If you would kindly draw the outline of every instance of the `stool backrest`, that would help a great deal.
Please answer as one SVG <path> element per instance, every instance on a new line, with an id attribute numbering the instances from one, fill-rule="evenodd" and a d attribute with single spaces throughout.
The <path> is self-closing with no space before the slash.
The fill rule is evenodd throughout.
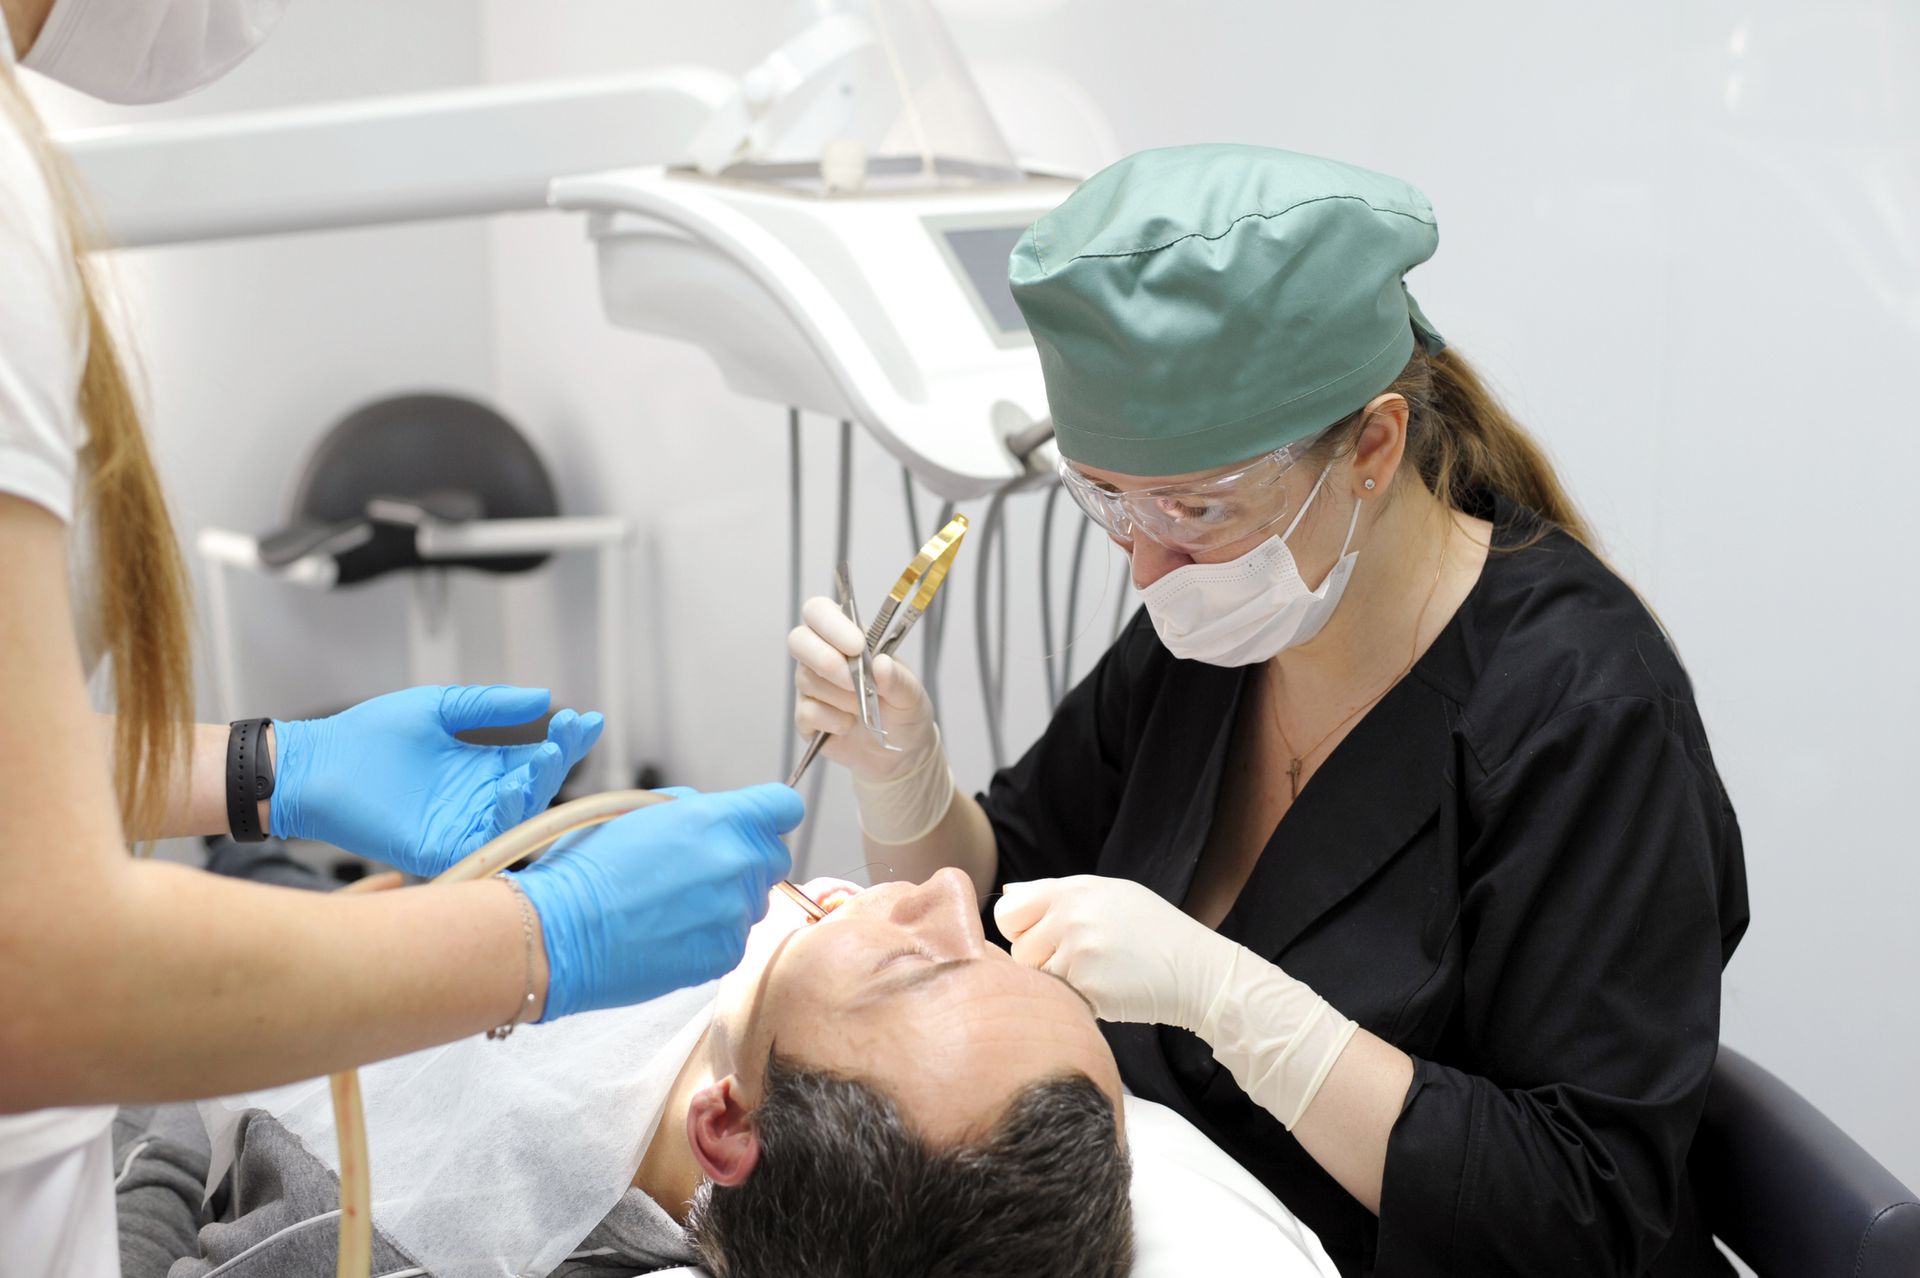
<path id="1" fill-rule="evenodd" d="M 550 517 L 560 513 L 556 493 L 546 468 L 522 433 L 494 409 L 467 398 L 445 394 L 410 394 L 374 401 L 345 416 L 317 445 L 298 480 L 291 514 L 297 525 L 326 526 L 365 520 L 369 501 L 382 497 L 411 500 L 434 512 L 459 512 L 473 518 L 498 519 Z M 341 583 L 420 565 L 411 553 L 412 533 L 404 530 L 392 538 L 378 538 L 341 556 Z M 440 567 L 469 567 L 498 573 L 523 572 L 544 563 L 544 554 L 434 561 Z"/>

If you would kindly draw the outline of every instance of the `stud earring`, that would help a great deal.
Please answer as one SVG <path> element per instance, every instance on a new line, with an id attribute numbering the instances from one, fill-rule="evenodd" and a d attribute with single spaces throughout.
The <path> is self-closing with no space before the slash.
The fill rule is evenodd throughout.
<path id="1" fill-rule="evenodd" d="M 1376 486 L 1376 480 L 1369 478 L 1364 481 L 1364 488 L 1369 491 L 1373 490 Z"/>

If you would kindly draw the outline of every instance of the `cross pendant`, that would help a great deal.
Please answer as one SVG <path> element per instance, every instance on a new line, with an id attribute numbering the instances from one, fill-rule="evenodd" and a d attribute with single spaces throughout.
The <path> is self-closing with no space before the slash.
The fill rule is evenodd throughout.
<path id="1" fill-rule="evenodd" d="M 1289 779 L 1291 800 L 1297 800 L 1299 788 L 1299 783 L 1303 762 L 1302 758 L 1296 757 L 1291 760 L 1287 771 Z"/>

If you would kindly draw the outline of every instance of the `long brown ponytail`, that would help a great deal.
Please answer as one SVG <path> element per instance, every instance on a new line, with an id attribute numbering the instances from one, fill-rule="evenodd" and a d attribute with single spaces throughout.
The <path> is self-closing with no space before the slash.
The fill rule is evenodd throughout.
<path id="1" fill-rule="evenodd" d="M 0 105 L 38 156 L 50 191 L 66 222 L 84 311 L 76 319 L 75 340 L 84 334 L 87 355 L 75 406 L 90 435 L 80 455 L 79 517 L 88 519 L 93 536 L 97 640 L 110 661 L 115 723 L 114 756 L 117 795 L 129 840 L 146 840 L 158 834 L 172 784 L 188 763 L 193 702 L 188 578 L 143 429 L 139 407 L 101 303 L 102 291 L 86 253 L 99 244 L 82 215 L 76 182 L 9 69 L 0 66 Z"/>
<path id="2" fill-rule="evenodd" d="M 1405 457 L 1433 493 L 1453 509 L 1465 508 L 1476 491 L 1498 494 L 1556 525 L 1598 554 L 1597 540 L 1539 444 L 1488 388 L 1465 358 L 1450 348 L 1431 356 L 1417 344 L 1411 360 L 1383 394 L 1401 394 L 1410 406 Z M 1317 449 L 1336 457 L 1355 446 L 1363 423 L 1361 413 L 1335 426 Z"/>

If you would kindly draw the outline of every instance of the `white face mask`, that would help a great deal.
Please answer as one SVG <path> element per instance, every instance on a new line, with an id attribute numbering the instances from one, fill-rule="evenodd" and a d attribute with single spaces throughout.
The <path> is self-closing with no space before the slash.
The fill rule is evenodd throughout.
<path id="1" fill-rule="evenodd" d="M 1324 471 L 1288 529 L 1235 560 L 1216 564 L 1190 564 L 1174 570 L 1142 590 L 1142 597 L 1160 639 L 1175 656 L 1223 667 L 1235 667 L 1258 663 L 1314 638 L 1332 615 L 1357 560 L 1357 552 L 1348 553 L 1361 505 L 1357 499 L 1339 558 L 1318 590 L 1307 589 L 1286 542 L 1318 495 L 1329 473 Z"/>
<path id="2" fill-rule="evenodd" d="M 151 103 L 182 96 L 209 83 L 239 63 L 263 41 L 280 18 L 289 0 L 57 0 L 22 66 L 95 97 L 112 102 L 131 104 Z"/>

